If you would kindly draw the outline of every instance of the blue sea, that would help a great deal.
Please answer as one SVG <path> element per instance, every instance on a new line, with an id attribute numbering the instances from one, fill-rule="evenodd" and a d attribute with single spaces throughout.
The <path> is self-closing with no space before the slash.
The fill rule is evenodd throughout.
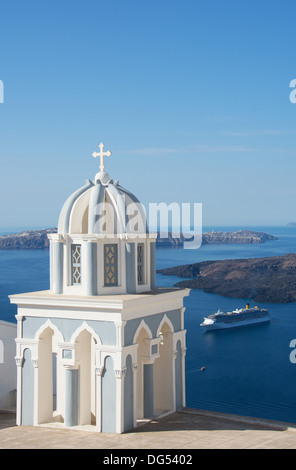
<path id="1" fill-rule="evenodd" d="M 296 364 L 292 364 L 289 359 L 292 349 L 290 345 L 291 340 L 296 338 L 296 304 L 258 304 L 269 309 L 271 317 L 270 323 L 234 329 L 206 332 L 199 326 L 204 317 L 214 312 L 219 308 L 223 311 L 243 307 L 247 302 L 254 303 L 249 299 L 234 299 L 206 293 L 200 290 L 191 290 L 189 297 L 185 298 L 185 327 L 187 331 L 186 376 L 186 394 L 188 407 L 296 423 Z M 157 269 L 208 260 L 248 258 L 282 255 L 289 253 L 296 253 L 296 227 L 247 227 L 251 230 L 262 231 L 277 236 L 278 240 L 256 245 L 205 245 L 196 250 L 172 249 L 157 249 Z M 49 254 L 47 250 L 18 250 L 0 251 L 0 320 L 15 321 L 16 307 L 9 303 L 8 295 L 17 293 L 49 289 Z M 162 286 L 173 286 L 180 278 L 157 274 L 157 285 Z M 205 227 L 204 231 L 214 230 L 233 231 L 242 227 Z M 206 371 L 201 371 L 201 367 L 205 367 Z"/>

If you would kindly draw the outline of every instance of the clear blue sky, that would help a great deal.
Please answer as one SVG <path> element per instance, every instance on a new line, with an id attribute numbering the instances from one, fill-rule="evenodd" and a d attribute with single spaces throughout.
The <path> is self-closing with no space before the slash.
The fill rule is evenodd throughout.
<path id="1" fill-rule="evenodd" d="M 138 196 L 142 202 L 203 202 L 203 225 L 284 225 L 296 218 L 296 105 L 289 102 L 289 82 L 296 77 L 295 1 L 249 0 L 103 0 L 33 0 L 5 0 L 1 2 L 0 51 L 0 78 L 4 84 L 4 103 L 0 103 L 0 230 L 16 227 L 47 227 L 56 225 L 61 207 L 66 198 L 88 178 L 93 179 L 100 163 L 91 156 L 102 140 L 113 155 L 106 163 L 109 174 Z"/>

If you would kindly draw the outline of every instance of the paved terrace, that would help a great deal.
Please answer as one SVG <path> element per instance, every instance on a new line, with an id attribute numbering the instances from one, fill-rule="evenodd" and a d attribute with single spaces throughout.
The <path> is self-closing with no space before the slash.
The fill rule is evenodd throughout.
<path id="1" fill-rule="evenodd" d="M 0 413 L 0 449 L 7 449 L 136 449 L 296 449 L 296 425 L 272 421 L 185 408 L 182 410 L 162 418 L 153 420 L 141 425 L 135 430 L 121 435 L 96 433 L 91 430 L 55 428 L 48 426 L 33 427 L 29 426 L 19 427 L 15 425 L 15 415 L 6 413 Z"/>

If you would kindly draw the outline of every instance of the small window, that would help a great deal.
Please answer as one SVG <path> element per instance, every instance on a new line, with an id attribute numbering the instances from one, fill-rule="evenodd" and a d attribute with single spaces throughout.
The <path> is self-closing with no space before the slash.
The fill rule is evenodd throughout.
<path id="1" fill-rule="evenodd" d="M 73 244 L 71 246 L 71 250 L 72 270 L 72 285 L 80 285 L 81 283 L 81 245 Z"/>
<path id="2" fill-rule="evenodd" d="M 144 245 L 143 243 L 139 243 L 137 246 L 137 279 L 138 285 L 144 284 Z"/>
<path id="3" fill-rule="evenodd" d="M 159 354 L 158 353 L 158 346 L 159 345 L 155 344 L 151 346 L 151 355 Z"/>
<path id="4" fill-rule="evenodd" d="M 118 268 L 117 270 L 118 259 L 117 244 L 105 244 L 104 247 L 104 286 L 118 286 Z"/>

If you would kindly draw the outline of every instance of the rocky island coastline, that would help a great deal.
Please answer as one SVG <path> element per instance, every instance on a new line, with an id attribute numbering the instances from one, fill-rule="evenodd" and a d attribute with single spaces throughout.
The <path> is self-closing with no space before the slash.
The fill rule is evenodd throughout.
<path id="1" fill-rule="evenodd" d="M 247 230 L 243 230 L 228 232 L 219 232 L 213 230 L 213 231 L 202 233 L 202 245 L 211 244 L 253 244 L 264 243 L 270 240 L 277 240 L 278 238 L 272 235 L 267 234 L 263 232 L 259 232 Z M 156 243 L 158 247 L 183 247 L 184 242 L 192 240 L 188 234 L 176 234 L 173 232 L 168 233 L 168 236 L 165 236 L 162 232 L 158 232 Z"/>
<path id="2" fill-rule="evenodd" d="M 215 261 L 207 261 L 158 270 L 160 274 L 177 276 L 186 279 L 175 284 L 175 286 L 193 289 L 201 289 L 205 292 L 218 294 L 227 297 L 251 299 L 257 302 L 270 303 L 292 303 L 296 302 L 296 254 L 288 254 L 288 255 L 260 258 L 223 260 Z"/>
<path id="3" fill-rule="evenodd" d="M 44 249 L 42 248 L 49 249 L 49 241 L 47 235 L 50 233 L 56 233 L 58 229 L 54 228 L 45 229 L 25 231 L 17 233 L 1 235 L 0 238 L 0 249 Z"/>
<path id="4" fill-rule="evenodd" d="M 33 230 L 12 234 L 0 235 L 0 249 L 26 249 L 43 248 L 48 249 L 49 245 L 48 234 L 57 232 L 57 228 L 47 228 L 49 229 Z M 277 237 L 262 232 L 258 232 L 247 230 L 238 230 L 240 231 L 226 232 L 219 232 L 215 231 L 207 232 L 202 234 L 202 244 L 252 244 L 263 243 L 270 240 L 277 240 Z M 160 231 L 157 235 L 156 243 L 157 247 L 164 248 L 182 248 L 185 241 L 190 241 L 192 238 L 187 234 L 179 234 L 172 232 L 166 233 Z"/>

